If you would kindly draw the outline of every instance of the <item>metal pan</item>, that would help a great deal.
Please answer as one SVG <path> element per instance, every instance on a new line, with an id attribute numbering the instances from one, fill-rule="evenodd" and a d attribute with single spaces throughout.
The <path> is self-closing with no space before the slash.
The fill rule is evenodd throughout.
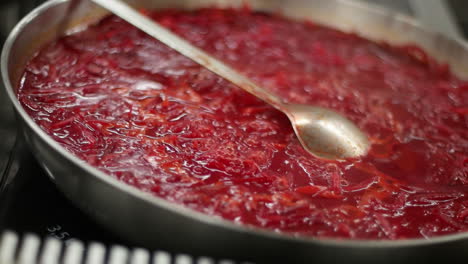
<path id="1" fill-rule="evenodd" d="M 468 256 L 468 237 L 468 233 L 444 236 L 428 240 L 372 241 L 299 238 L 258 229 L 239 226 L 230 222 L 207 216 L 140 191 L 121 182 L 92 167 L 68 152 L 38 127 L 21 106 L 16 96 L 16 90 L 26 62 L 43 44 L 55 38 L 58 24 L 62 21 L 70 1 L 64 0 L 51 0 L 34 10 L 17 25 L 10 35 L 3 49 L 1 60 L 2 75 L 9 97 L 15 108 L 27 142 L 39 162 L 59 188 L 79 207 L 101 224 L 124 238 L 150 248 L 161 247 L 202 255 L 219 256 L 253 260 L 257 262 L 313 262 L 321 263 L 343 261 L 350 263 L 373 263 L 377 261 L 384 263 L 402 263 L 416 260 L 431 261 L 448 256 L 461 255 Z M 411 19 L 393 12 L 352 2 L 335 0 L 180 0 L 129 0 L 134 6 L 148 8 L 194 8 L 210 5 L 233 6 L 248 3 L 254 9 L 275 12 L 279 10 L 288 17 L 310 19 L 346 31 L 353 31 L 371 39 L 386 41 L 393 44 L 416 43 L 425 48 L 433 57 L 450 64 L 454 72 L 461 77 L 468 77 L 468 45 L 460 40 L 451 40 L 425 30 Z M 84 3 L 71 14 L 69 27 L 85 26 L 105 15 L 105 11 L 88 2 Z"/>

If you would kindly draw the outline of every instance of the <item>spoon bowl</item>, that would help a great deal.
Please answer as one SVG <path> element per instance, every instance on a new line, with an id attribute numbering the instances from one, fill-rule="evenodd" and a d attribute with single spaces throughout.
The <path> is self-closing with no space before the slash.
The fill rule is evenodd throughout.
<path id="1" fill-rule="evenodd" d="M 352 122 L 338 113 L 329 109 L 314 106 L 299 104 L 284 104 L 284 111 L 290 119 L 296 134 L 304 148 L 317 157 L 332 160 L 338 160 L 347 158 L 363 156 L 367 153 L 369 146 L 369 142 L 365 134 Z"/>

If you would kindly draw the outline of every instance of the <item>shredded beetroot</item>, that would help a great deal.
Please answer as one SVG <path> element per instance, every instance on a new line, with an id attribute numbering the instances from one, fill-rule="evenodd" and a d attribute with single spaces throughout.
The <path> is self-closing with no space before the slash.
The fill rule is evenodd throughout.
<path id="1" fill-rule="evenodd" d="M 209 8 L 193 11 L 166 10 L 145 13 L 171 30 L 246 74 L 259 84 L 292 102 L 318 105 L 339 111 L 352 120 L 370 136 L 372 148 L 366 157 L 337 162 L 318 159 L 305 152 L 298 142 L 286 117 L 274 109 L 180 55 L 114 16 L 110 16 L 85 30 L 60 39 L 44 47 L 28 64 L 20 84 L 19 98 L 30 115 L 45 131 L 72 153 L 110 175 L 141 190 L 207 214 L 244 224 L 296 235 L 366 239 L 394 239 L 430 237 L 468 230 L 468 142 L 467 117 L 468 84 L 453 76 L 448 67 L 437 63 L 421 49 L 414 46 L 396 47 L 371 41 L 309 22 L 292 21 L 282 17 L 247 10 Z"/>

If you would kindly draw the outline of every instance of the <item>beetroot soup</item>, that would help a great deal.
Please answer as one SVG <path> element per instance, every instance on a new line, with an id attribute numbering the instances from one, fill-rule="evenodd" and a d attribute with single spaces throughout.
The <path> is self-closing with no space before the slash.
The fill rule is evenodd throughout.
<path id="1" fill-rule="evenodd" d="M 292 21 L 283 17 L 242 9 L 207 8 L 193 11 L 170 10 L 145 12 L 150 17 L 194 44 L 236 68 L 262 86 L 293 102 L 318 105 L 336 110 L 355 122 L 370 138 L 372 146 L 367 156 L 343 161 L 328 161 L 313 157 L 301 147 L 286 117 L 281 113 L 114 16 L 110 16 L 82 31 L 62 38 L 45 46 L 28 64 L 20 83 L 19 100 L 40 127 L 70 152 L 115 178 L 146 192 L 197 211 L 243 224 L 295 235 L 363 239 L 384 239 L 425 238 L 468 230 L 468 84 L 455 77 L 447 66 L 436 62 L 416 46 L 398 47 L 372 41 L 309 22 Z"/>

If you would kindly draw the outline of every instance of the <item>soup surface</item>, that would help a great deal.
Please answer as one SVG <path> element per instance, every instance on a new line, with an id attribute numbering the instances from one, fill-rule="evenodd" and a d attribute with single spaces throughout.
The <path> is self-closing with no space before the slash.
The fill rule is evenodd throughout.
<path id="1" fill-rule="evenodd" d="M 366 157 L 335 162 L 315 158 L 303 150 L 284 115 L 114 16 L 110 16 L 80 32 L 69 35 L 47 45 L 29 62 L 20 83 L 19 100 L 38 125 L 70 152 L 113 177 L 144 191 L 204 213 L 243 224 L 295 235 L 366 239 L 382 239 L 425 238 L 468 230 L 468 84 L 452 75 L 448 66 L 438 63 L 416 46 L 399 47 L 373 42 L 353 34 L 345 33 L 310 22 L 293 21 L 280 16 L 240 9 L 207 8 L 193 11 L 171 10 L 144 12 L 153 19 L 252 78 L 255 82 L 292 102 L 318 105 L 336 110 L 355 122 L 370 138 L 373 146 Z"/>

